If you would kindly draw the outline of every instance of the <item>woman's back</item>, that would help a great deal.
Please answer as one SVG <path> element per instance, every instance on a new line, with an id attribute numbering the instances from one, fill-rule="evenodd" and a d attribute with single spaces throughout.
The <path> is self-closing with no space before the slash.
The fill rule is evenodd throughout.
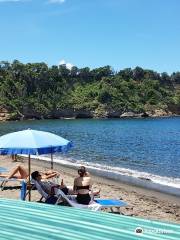
<path id="1" fill-rule="evenodd" d="M 77 177 L 74 182 L 74 186 L 77 193 L 84 194 L 90 193 L 89 192 L 90 188 L 91 190 L 92 184 L 91 177 L 89 176 L 84 176 L 82 177 Z"/>
<path id="2" fill-rule="evenodd" d="M 91 195 L 90 197 L 89 191 L 91 188 L 92 187 L 91 178 L 87 173 L 85 167 L 82 166 L 78 171 L 79 177 L 75 178 L 74 183 L 74 192 L 75 190 L 77 194 L 77 198 L 76 199 L 78 203 L 87 205 L 89 204 L 91 200 Z"/>

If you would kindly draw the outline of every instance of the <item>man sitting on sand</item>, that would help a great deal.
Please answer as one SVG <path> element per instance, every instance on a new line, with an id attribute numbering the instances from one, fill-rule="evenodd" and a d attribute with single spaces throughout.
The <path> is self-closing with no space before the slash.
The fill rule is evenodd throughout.
<path id="1" fill-rule="evenodd" d="M 0 172 L 0 177 L 6 178 L 7 180 L 11 178 L 24 179 L 28 179 L 29 174 L 28 173 L 24 167 L 20 165 L 17 165 L 16 167 L 12 169 L 9 173 L 5 174 L 1 174 Z M 49 171 L 44 171 L 42 174 L 42 179 L 47 179 L 60 176 L 60 175 L 57 171 L 51 170 L 47 170 Z"/>

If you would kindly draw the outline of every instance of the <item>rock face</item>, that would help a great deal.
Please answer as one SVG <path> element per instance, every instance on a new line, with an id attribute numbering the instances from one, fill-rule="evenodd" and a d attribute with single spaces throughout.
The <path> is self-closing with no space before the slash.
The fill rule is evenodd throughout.
<path id="1" fill-rule="evenodd" d="M 155 109 L 155 110 L 151 112 L 147 112 L 147 114 L 151 117 L 158 117 L 169 116 L 173 115 L 172 112 L 161 109 Z"/>
<path id="2" fill-rule="evenodd" d="M 173 114 L 180 115 L 180 105 L 170 105 L 168 106 L 170 110 Z"/>
<path id="3" fill-rule="evenodd" d="M 0 121 L 6 121 L 11 119 L 11 116 L 9 112 L 7 112 L 9 111 L 3 108 L 0 108 Z"/>
<path id="4" fill-rule="evenodd" d="M 75 111 L 74 109 L 68 109 L 66 110 L 57 110 L 53 112 L 52 112 L 51 116 L 53 117 L 51 118 L 93 118 L 93 112 L 85 110 L 79 110 Z"/>
<path id="5" fill-rule="evenodd" d="M 20 120 L 29 119 L 55 119 L 74 118 L 93 118 L 93 112 L 84 110 L 75 111 L 74 109 L 69 109 L 65 110 L 55 110 L 46 114 L 44 114 L 38 113 L 32 110 L 28 110 L 23 113 L 23 115 L 19 116 L 17 116 L 16 120 L 22 119 Z"/>
<path id="6" fill-rule="evenodd" d="M 120 118 L 139 118 L 149 116 L 147 114 L 141 113 L 128 112 L 124 112 L 124 113 L 120 115 Z"/>
<path id="7" fill-rule="evenodd" d="M 0 121 L 16 120 L 35 119 L 59 119 L 70 118 L 74 119 L 78 118 L 136 118 L 155 117 L 170 116 L 174 115 L 174 112 L 166 111 L 161 109 L 157 109 L 152 111 L 148 111 L 145 113 L 136 113 L 132 111 L 122 113 L 121 111 L 115 111 L 111 109 L 105 109 L 101 107 L 94 111 L 83 110 L 79 110 L 69 109 L 65 110 L 61 109 L 52 111 L 54 112 L 50 112 L 47 114 L 41 114 L 29 109 L 20 114 L 14 114 L 6 109 L 5 109 L 1 107 L 0 110 Z M 177 115 L 179 114 L 180 116 L 180 111 Z"/>

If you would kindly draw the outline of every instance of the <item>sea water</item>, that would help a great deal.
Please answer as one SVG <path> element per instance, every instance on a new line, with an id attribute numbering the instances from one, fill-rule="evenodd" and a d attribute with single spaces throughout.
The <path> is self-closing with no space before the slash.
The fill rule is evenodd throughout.
<path id="1" fill-rule="evenodd" d="M 136 119 L 105 119 L 101 120 L 93 119 L 82 119 L 76 120 L 72 119 L 62 120 L 46 120 L 32 121 L 6 122 L 0 124 L 0 135 L 29 128 L 37 130 L 48 131 L 59 135 L 73 142 L 74 146 L 66 155 L 58 154 L 54 156 L 56 162 L 60 162 L 61 164 L 74 166 L 85 165 L 93 172 L 99 175 L 134 183 L 146 186 L 151 186 L 154 182 L 156 185 L 161 184 L 167 187 L 176 187 L 180 194 L 180 117 L 172 117 L 170 118 L 158 118 Z M 50 159 L 46 155 L 45 160 Z"/>

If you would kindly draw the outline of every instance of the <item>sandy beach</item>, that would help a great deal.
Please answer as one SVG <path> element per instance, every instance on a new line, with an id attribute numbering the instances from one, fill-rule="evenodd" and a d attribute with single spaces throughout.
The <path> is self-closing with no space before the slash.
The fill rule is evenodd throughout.
<path id="1" fill-rule="evenodd" d="M 123 183 L 100 177 L 92 175 L 93 183 L 93 189 L 101 189 L 100 197 L 102 198 L 120 199 L 128 203 L 128 206 L 121 209 L 122 213 L 129 216 L 133 216 L 142 217 L 147 219 L 160 220 L 177 223 L 180 223 L 180 198 L 171 195 L 165 194 L 150 190 L 142 188 L 129 185 Z M 63 178 L 66 185 L 71 186 L 73 185 L 73 180 L 77 175 L 77 171 L 74 169 L 65 167 L 59 164 L 54 163 L 54 169 L 60 172 L 61 178 Z M 0 198 L 8 198 L 19 199 L 20 189 L 11 188 L 11 186 L 20 186 L 20 183 L 16 182 L 9 182 L 4 190 L 0 192 Z M 4 156 L 0 156 L 0 167 L 6 167 L 7 169 L 11 169 L 17 165 L 23 165 L 27 170 L 27 159 L 21 159 L 16 162 L 12 162 L 11 158 Z M 39 170 L 41 171 L 45 170 L 50 169 L 50 163 L 48 162 L 33 159 L 31 162 L 31 172 L 35 170 Z M 37 191 L 32 191 L 32 201 L 37 201 L 41 198 Z"/>

